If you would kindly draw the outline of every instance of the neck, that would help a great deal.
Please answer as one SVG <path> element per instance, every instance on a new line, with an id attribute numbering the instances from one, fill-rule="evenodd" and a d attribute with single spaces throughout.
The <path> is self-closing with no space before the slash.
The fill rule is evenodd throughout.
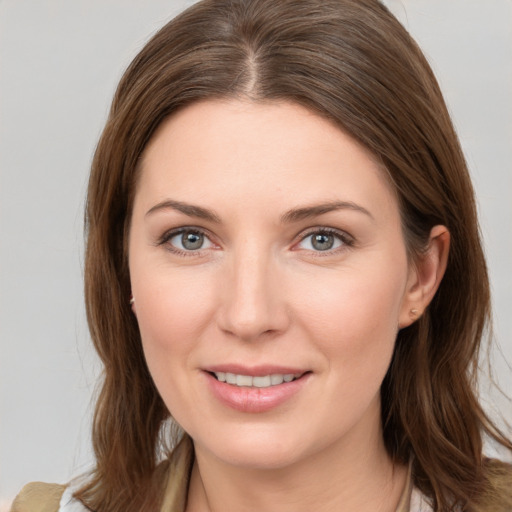
<path id="1" fill-rule="evenodd" d="M 358 431 L 312 455 L 306 459 L 278 468 L 265 469 L 236 466 L 220 460 L 202 447 L 195 445 L 196 457 L 192 472 L 189 490 L 187 512 L 223 512 L 233 510 L 241 512 L 251 512 L 264 510 L 268 512 L 352 512 L 395 512 L 407 478 L 407 468 L 393 464 L 385 449 L 380 427 L 371 432 Z"/>

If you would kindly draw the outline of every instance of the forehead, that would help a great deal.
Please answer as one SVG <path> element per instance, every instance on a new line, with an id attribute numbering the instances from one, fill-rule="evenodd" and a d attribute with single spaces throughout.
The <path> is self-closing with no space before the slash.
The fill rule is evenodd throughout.
<path id="1" fill-rule="evenodd" d="M 199 102 L 185 108 L 163 122 L 152 138 L 145 151 L 141 164 L 141 173 L 136 196 L 141 196 L 148 201 L 159 201 L 170 195 L 177 200 L 214 201 L 221 199 L 227 204 L 257 202 L 261 207 L 281 201 L 284 207 L 295 200 L 303 202 L 342 200 L 383 202 L 396 208 L 396 201 L 385 171 L 371 153 L 333 123 L 296 104 L 285 102 L 257 102 L 228 100 Z"/>

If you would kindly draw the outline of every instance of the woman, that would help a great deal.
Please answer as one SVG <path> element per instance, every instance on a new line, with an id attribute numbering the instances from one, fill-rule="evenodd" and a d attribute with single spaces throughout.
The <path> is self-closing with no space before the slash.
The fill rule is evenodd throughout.
<path id="1" fill-rule="evenodd" d="M 489 284 L 479 236 L 472 188 L 463 157 L 437 83 L 419 49 L 391 14 L 375 0 L 221 0 L 199 2 L 165 26 L 136 57 L 121 81 L 92 165 L 87 204 L 86 303 L 92 339 L 106 368 L 92 430 L 97 466 L 91 475 L 68 486 L 30 486 L 19 495 L 12 510 L 27 510 L 162 511 L 273 510 L 504 511 L 512 508 L 512 468 L 482 455 L 482 436 L 489 436 L 509 450 L 512 446 L 479 406 L 475 388 L 479 347 L 489 316 Z"/>

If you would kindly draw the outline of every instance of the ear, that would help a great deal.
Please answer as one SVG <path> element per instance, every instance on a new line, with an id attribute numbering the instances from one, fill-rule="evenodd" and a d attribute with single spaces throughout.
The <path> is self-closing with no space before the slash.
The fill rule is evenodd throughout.
<path id="1" fill-rule="evenodd" d="M 133 298 L 133 294 L 130 295 L 130 299 L 129 301 L 131 309 L 134 315 L 136 316 L 135 299 Z"/>
<path id="2" fill-rule="evenodd" d="M 403 328 L 412 324 L 416 319 L 420 317 L 433 298 L 440 284 L 445 272 L 447 264 L 450 242 L 450 234 L 447 228 L 441 225 L 437 225 L 432 228 L 427 249 L 410 267 L 409 272 L 408 280 L 400 312 L 399 321 L 399 328 Z"/>

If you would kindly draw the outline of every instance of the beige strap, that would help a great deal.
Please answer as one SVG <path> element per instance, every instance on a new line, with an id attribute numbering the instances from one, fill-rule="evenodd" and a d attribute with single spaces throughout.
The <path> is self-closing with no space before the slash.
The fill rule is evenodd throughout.
<path id="1" fill-rule="evenodd" d="M 66 487 L 65 485 L 51 484 L 39 482 L 33 482 L 24 486 L 13 502 L 10 512 L 58 512 L 59 506 L 62 495 Z"/>
<path id="2" fill-rule="evenodd" d="M 171 457 L 168 478 L 161 510 L 161 512 L 184 512 L 186 507 L 187 498 L 190 473 L 194 457 L 193 443 L 189 436 L 185 434 L 174 450 Z"/>

